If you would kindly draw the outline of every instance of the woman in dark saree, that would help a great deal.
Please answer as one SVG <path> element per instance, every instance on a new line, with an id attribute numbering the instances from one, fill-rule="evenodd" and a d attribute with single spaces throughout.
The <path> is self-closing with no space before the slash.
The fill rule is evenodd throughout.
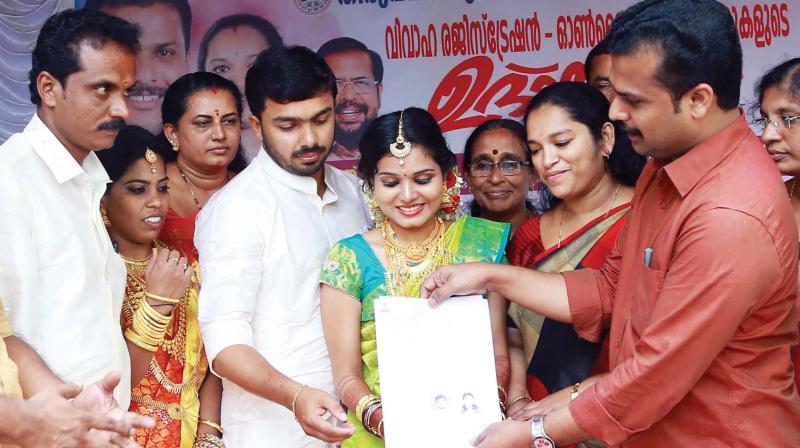
<path id="1" fill-rule="evenodd" d="M 635 153 L 624 132 L 619 132 L 608 117 L 609 103 L 600 91 L 584 83 L 560 82 L 546 88 L 533 98 L 526 112 L 527 142 L 531 151 L 533 164 L 543 183 L 545 213 L 531 217 L 520 226 L 509 245 L 508 258 L 512 264 L 548 272 L 561 272 L 584 268 L 600 268 L 609 254 L 629 211 L 635 183 L 645 163 L 645 158 Z M 517 350 L 516 362 L 512 362 L 512 383 L 509 393 L 509 415 L 514 416 L 524 411 L 525 404 L 571 386 L 579 393 L 579 383 L 590 375 L 607 371 L 608 356 L 604 346 L 607 342 L 593 343 L 578 338 L 571 325 L 551 320 L 512 303 L 508 313 L 519 331 L 513 330 L 509 341 L 523 347 L 524 359 Z"/>

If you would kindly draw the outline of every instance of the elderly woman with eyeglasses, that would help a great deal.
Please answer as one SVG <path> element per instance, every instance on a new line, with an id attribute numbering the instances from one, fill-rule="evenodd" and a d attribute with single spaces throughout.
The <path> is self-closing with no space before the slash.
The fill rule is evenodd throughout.
<path id="1" fill-rule="evenodd" d="M 523 222 L 535 214 L 534 205 L 527 199 L 536 179 L 530 160 L 530 151 L 527 146 L 525 136 L 525 128 L 521 123 L 508 119 L 490 119 L 474 129 L 465 144 L 463 163 L 465 178 L 474 196 L 474 200 L 466 206 L 465 212 L 470 215 L 498 222 L 510 223 L 512 233 Z"/>
<path id="2" fill-rule="evenodd" d="M 800 230 L 800 188 L 796 185 L 800 176 L 800 58 L 794 58 L 781 63 L 764 74 L 756 86 L 760 116 L 752 121 L 761 132 L 761 137 L 766 149 L 772 157 L 781 174 L 793 177 L 785 183 L 788 197 L 792 204 L 796 222 Z M 800 389 L 800 349 L 795 346 L 793 354 L 795 369 L 795 383 Z M 796 315 L 800 316 L 800 298 L 798 298 Z M 800 286 L 800 275 L 798 275 L 798 283 Z"/>

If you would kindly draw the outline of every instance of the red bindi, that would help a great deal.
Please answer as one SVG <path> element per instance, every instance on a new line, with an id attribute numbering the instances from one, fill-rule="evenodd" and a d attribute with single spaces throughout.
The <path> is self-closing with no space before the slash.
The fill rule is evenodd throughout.
<path id="1" fill-rule="evenodd" d="M 500 152 L 496 149 L 493 149 L 492 152 L 493 155 L 496 155 Z"/>
<path id="2" fill-rule="evenodd" d="M 214 111 L 216 116 L 219 116 L 219 111 L 218 109 L 214 109 L 216 110 Z"/>

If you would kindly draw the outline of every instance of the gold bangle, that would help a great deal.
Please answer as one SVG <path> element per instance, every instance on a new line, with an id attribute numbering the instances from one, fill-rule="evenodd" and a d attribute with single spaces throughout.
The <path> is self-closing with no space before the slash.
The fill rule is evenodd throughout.
<path id="1" fill-rule="evenodd" d="M 363 418 L 364 409 L 371 404 L 380 400 L 380 397 L 374 394 L 370 393 L 361 397 L 358 402 L 355 411 L 356 416 L 359 418 Z"/>
<path id="2" fill-rule="evenodd" d="M 216 430 L 220 433 L 220 435 L 224 434 L 224 430 L 222 426 L 219 424 L 209 420 L 200 420 L 199 422 L 200 424 L 204 424 Z"/>
<path id="3" fill-rule="evenodd" d="M 505 400 L 507 397 L 507 393 L 505 389 L 502 386 L 498 385 L 497 387 L 500 393 L 501 397 L 501 401 L 505 401 Z"/>
<path id="4" fill-rule="evenodd" d="M 507 406 L 506 405 L 506 409 L 510 409 L 514 404 L 521 400 L 526 399 L 530 400 L 530 397 L 529 397 L 525 395 L 520 395 L 511 400 Z"/>
<path id="5" fill-rule="evenodd" d="M 180 299 L 176 299 L 158 295 L 152 293 L 148 291 L 145 292 L 145 297 L 161 301 L 172 304 L 178 304 L 180 301 Z"/>
<path id="6" fill-rule="evenodd" d="M 380 434 L 384 432 L 383 431 L 382 428 L 384 424 L 384 420 L 382 418 L 378 425 L 378 437 L 379 437 L 383 438 L 384 437 Z"/>
<path id="7" fill-rule="evenodd" d="M 300 385 L 294 394 L 291 404 L 291 409 L 294 416 L 295 420 L 297 420 L 296 409 L 296 403 L 299 396 L 303 389 L 304 389 L 308 386 L 304 384 Z"/>
<path id="8" fill-rule="evenodd" d="M 212 434 L 197 434 L 194 441 L 193 446 L 195 448 L 225 448 L 224 442 L 221 438 L 216 436 Z"/>

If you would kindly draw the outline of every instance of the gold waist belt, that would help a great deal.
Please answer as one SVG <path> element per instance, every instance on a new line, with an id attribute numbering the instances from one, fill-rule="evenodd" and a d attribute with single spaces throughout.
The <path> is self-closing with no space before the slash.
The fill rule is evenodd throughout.
<path id="1" fill-rule="evenodd" d="M 130 400 L 153 409 L 166 410 L 171 419 L 176 420 L 189 421 L 188 417 L 195 421 L 200 417 L 189 412 L 179 404 L 173 403 L 167 403 L 159 401 L 139 395 L 133 395 Z"/>

